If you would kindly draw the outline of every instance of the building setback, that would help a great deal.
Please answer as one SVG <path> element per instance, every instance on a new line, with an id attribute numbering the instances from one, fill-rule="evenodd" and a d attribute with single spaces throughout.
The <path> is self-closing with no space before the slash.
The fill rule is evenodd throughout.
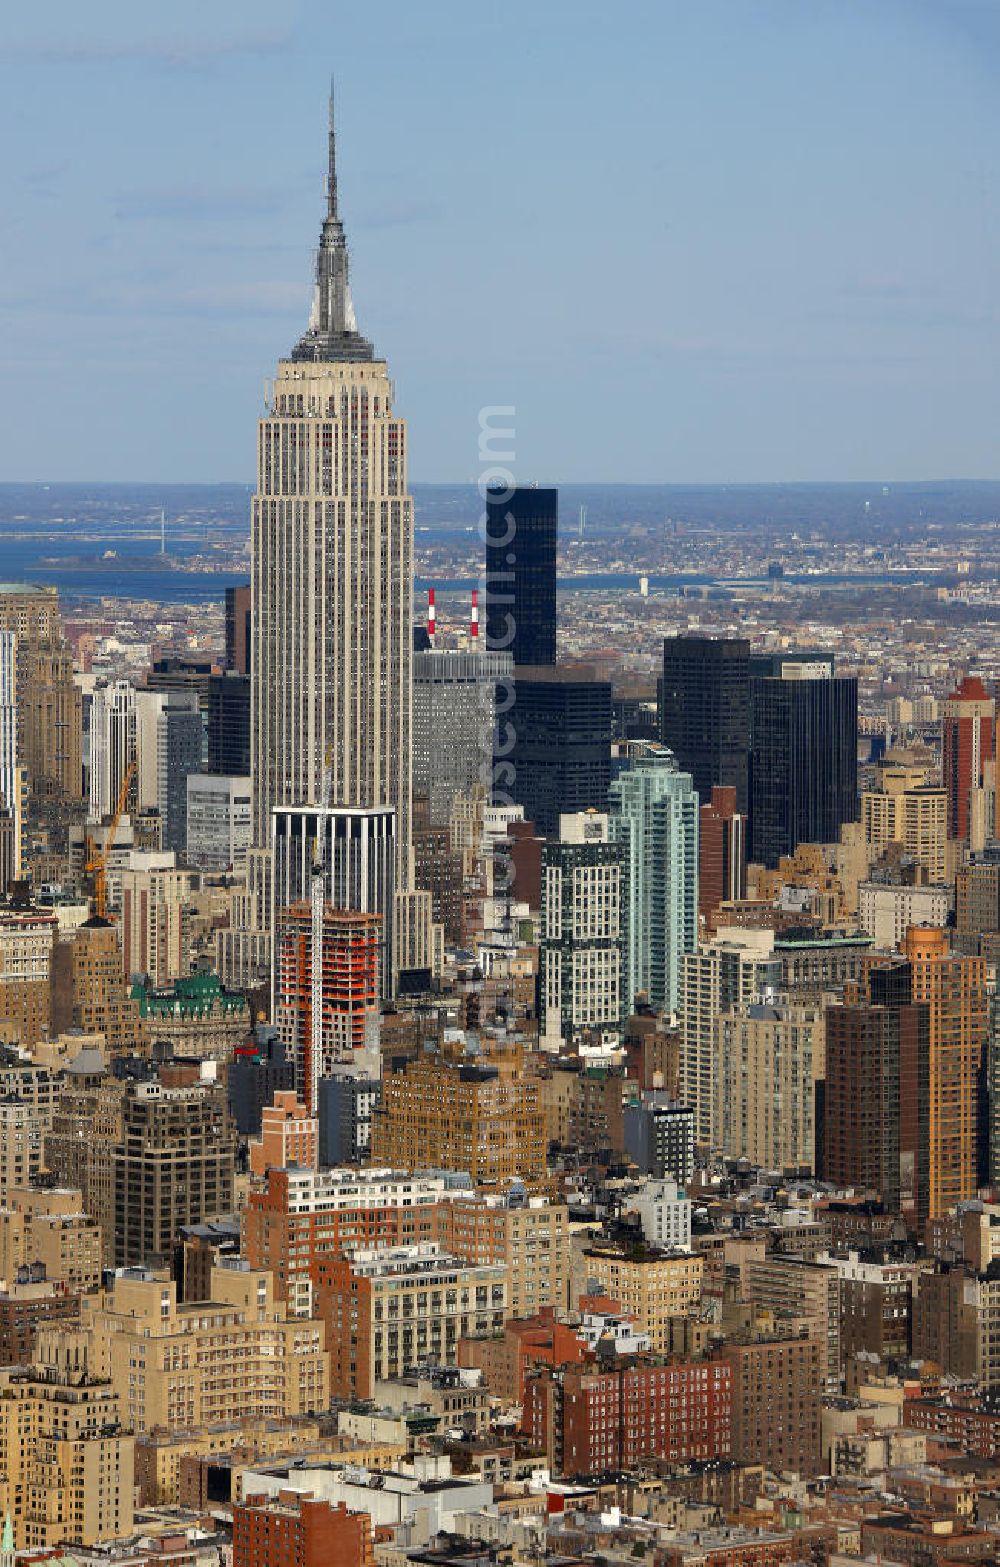
<path id="1" fill-rule="evenodd" d="M 317 252 L 313 305 L 307 329 L 278 367 L 266 413 L 259 423 L 257 488 L 252 502 L 251 676 L 253 692 L 254 845 L 265 852 L 271 845 L 271 810 L 332 800 L 363 809 L 390 808 L 395 814 L 396 889 L 403 895 L 412 887 L 411 849 L 413 512 L 407 485 L 407 431 L 395 412 L 388 366 L 358 329 L 350 289 L 348 247 L 339 211 L 333 102 L 331 96 L 326 209 Z"/>

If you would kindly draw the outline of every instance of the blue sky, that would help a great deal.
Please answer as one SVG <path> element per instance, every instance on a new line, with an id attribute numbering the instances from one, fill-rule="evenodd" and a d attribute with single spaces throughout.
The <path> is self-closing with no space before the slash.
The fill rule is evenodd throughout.
<path id="1" fill-rule="evenodd" d="M 360 325 L 388 358 L 410 430 L 411 478 L 458 481 L 476 476 L 479 407 L 514 404 L 518 476 L 553 481 L 702 481 L 1000 476 L 1000 6 L 993 0 L 507 0 L 383 0 L 378 6 L 314 0 L 174 0 L 156 7 L 116 0 L 42 0 L 2 23 L 0 269 L 0 479 L 251 480 L 265 381 L 305 323 L 322 197 L 326 89 L 331 68 L 338 79 L 341 203 L 351 243 Z"/>

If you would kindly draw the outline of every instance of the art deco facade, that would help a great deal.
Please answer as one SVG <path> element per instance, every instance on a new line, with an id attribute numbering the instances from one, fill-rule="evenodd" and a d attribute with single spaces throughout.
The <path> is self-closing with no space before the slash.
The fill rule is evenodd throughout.
<path id="1" fill-rule="evenodd" d="M 410 889 L 412 566 L 412 502 L 407 490 L 406 429 L 393 410 L 393 387 L 386 364 L 358 330 L 350 294 L 348 249 L 338 210 L 332 104 L 328 201 L 317 257 L 315 295 L 308 329 L 278 369 L 258 436 L 258 482 L 252 509 L 252 629 L 254 839 L 260 849 L 269 848 L 273 807 L 329 803 L 364 807 L 391 806 L 395 812 L 398 889 Z"/>
<path id="2" fill-rule="evenodd" d="M 25 584 L 0 584 L 0 629 L 15 633 L 17 640 L 17 664 L 19 747 L 20 761 L 27 771 L 33 797 L 79 800 L 82 792 L 82 692 L 74 681 L 72 656 L 63 639 L 56 589 Z"/>

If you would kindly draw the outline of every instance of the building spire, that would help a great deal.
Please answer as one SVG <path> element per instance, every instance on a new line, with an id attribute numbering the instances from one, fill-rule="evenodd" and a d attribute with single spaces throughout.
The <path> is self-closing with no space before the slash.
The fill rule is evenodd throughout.
<path id="1" fill-rule="evenodd" d="M 373 346 L 358 332 L 349 283 L 349 252 L 338 208 L 335 111 L 333 83 L 331 79 L 328 134 L 328 168 L 326 186 L 326 213 L 322 226 L 316 257 L 314 296 L 308 329 L 292 351 L 291 359 L 335 362 L 365 361 L 374 359 Z"/>
<path id="2" fill-rule="evenodd" d="M 336 220 L 338 216 L 336 161 L 335 89 L 334 77 L 331 75 L 328 109 L 328 164 L 327 187 L 327 217 Z"/>

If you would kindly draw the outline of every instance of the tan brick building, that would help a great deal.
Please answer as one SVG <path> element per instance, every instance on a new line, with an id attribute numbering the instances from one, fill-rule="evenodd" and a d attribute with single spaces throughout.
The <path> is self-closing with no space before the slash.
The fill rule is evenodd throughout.
<path id="1" fill-rule="evenodd" d="M 630 1318 L 638 1331 L 649 1335 L 653 1353 L 667 1353 L 672 1349 L 670 1320 L 686 1316 L 700 1304 L 702 1287 L 703 1258 L 699 1255 L 642 1248 L 624 1249 L 611 1246 L 588 1248 L 583 1252 L 583 1272 L 587 1281 L 596 1281 L 598 1293 L 616 1302 L 622 1313 Z"/>
<path id="2" fill-rule="evenodd" d="M 470 1198 L 457 1198 L 437 1205 L 435 1235 L 443 1249 L 474 1263 L 503 1263 L 508 1275 L 507 1311 L 512 1318 L 530 1317 L 549 1304 L 562 1311 L 569 1307 L 570 1253 L 568 1211 L 565 1204 L 510 1192 Z"/>
<path id="3" fill-rule="evenodd" d="M 501 1332 L 508 1313 L 506 1269 L 499 1263 L 470 1264 L 443 1252 L 435 1242 L 421 1245 L 355 1250 L 343 1257 L 324 1258 L 319 1265 L 318 1306 L 326 1324 L 331 1354 L 331 1390 L 337 1398 L 364 1399 L 373 1397 L 376 1381 L 399 1377 L 422 1363 L 456 1364 L 458 1340 L 463 1337 Z"/>
<path id="4" fill-rule="evenodd" d="M 504 1185 L 516 1177 L 535 1185 L 546 1181 L 546 1131 L 538 1081 L 525 1074 L 522 1047 L 516 1045 L 490 1055 L 452 1057 L 439 1053 L 422 1055 L 383 1075 L 382 1101 L 373 1123 L 372 1163 L 412 1169 L 432 1167 L 469 1172 L 475 1184 Z"/>
<path id="5" fill-rule="evenodd" d="M 109 1293 L 83 1301 L 82 1325 L 87 1331 L 93 1365 L 108 1378 L 121 1401 L 123 1417 L 137 1435 L 159 1427 L 171 1431 L 207 1426 L 227 1420 L 282 1419 L 326 1410 L 330 1393 L 330 1359 L 325 1350 L 322 1324 L 314 1319 L 288 1319 L 284 1307 L 275 1300 L 272 1275 L 237 1262 L 212 1269 L 212 1301 L 178 1304 L 176 1284 L 165 1275 L 135 1268 L 118 1275 Z"/>
<path id="6" fill-rule="evenodd" d="M 93 1374 L 84 1335 L 71 1329 L 51 1329 L 40 1333 L 38 1355 L 32 1368 L 0 1368 L 0 1448 L 4 1456 L 0 1485 L 0 1510 L 12 1517 L 17 1548 L 52 1548 L 65 1542 L 87 1546 L 129 1535 L 133 1527 L 133 1438 L 122 1429 L 121 1401 L 108 1380 Z"/>

